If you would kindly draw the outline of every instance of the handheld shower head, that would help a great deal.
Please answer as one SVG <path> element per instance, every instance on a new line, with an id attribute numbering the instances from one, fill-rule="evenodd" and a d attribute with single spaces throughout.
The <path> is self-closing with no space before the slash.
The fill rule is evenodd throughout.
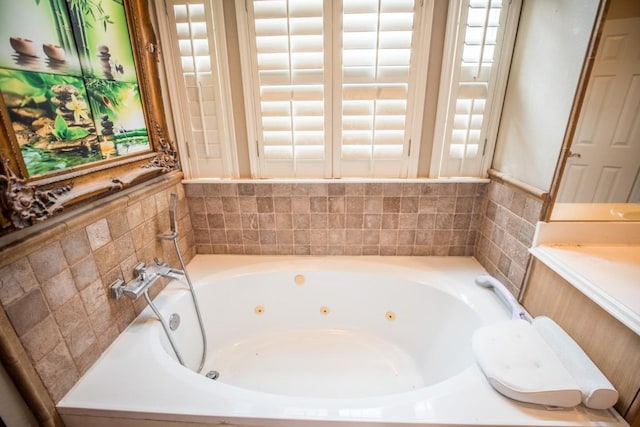
<path id="1" fill-rule="evenodd" d="M 177 240 L 178 234 L 177 217 L 177 211 L 178 195 L 175 193 L 171 193 L 170 197 L 169 216 L 170 225 L 171 233 L 167 234 L 160 234 L 156 237 L 163 240 Z"/>
<path id="2" fill-rule="evenodd" d="M 177 209 L 178 197 L 177 193 L 171 193 L 170 198 L 170 205 L 169 209 L 170 221 L 170 227 L 172 233 L 177 235 L 178 231 L 177 222 Z"/>

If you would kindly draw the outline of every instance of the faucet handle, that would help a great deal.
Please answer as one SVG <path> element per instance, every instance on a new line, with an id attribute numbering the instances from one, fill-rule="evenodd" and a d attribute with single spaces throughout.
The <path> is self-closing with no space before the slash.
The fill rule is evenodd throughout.
<path id="1" fill-rule="evenodd" d="M 153 258 L 153 259 L 156 265 L 156 266 L 161 267 L 166 267 L 167 265 L 167 263 L 166 262 L 162 262 L 156 257 Z"/>
<path id="2" fill-rule="evenodd" d="M 145 281 L 146 271 L 146 265 L 143 261 L 135 266 L 134 269 L 134 275 L 139 278 L 140 278 Z"/>
<path id="3" fill-rule="evenodd" d="M 110 284 L 109 289 L 109 295 L 114 299 L 120 299 L 124 294 L 124 289 L 126 285 L 126 283 L 120 278 L 119 278 Z"/>

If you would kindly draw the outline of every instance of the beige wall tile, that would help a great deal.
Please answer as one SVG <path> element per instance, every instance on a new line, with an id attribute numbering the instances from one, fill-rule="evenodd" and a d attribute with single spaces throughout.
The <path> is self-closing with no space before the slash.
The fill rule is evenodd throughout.
<path id="1" fill-rule="evenodd" d="M 31 328 L 21 337 L 22 343 L 33 361 L 39 361 L 48 353 L 63 341 L 62 337 L 53 316 L 49 315 L 40 322 Z"/>
<path id="2" fill-rule="evenodd" d="M 481 219 L 477 234 L 474 254 L 487 271 L 501 281 L 517 295 L 522 286 L 524 276 L 530 257 L 528 250 L 531 245 L 535 228 L 534 224 L 540 217 L 542 206 L 542 201 L 513 187 L 492 180 L 486 191 L 486 198 Z M 475 201 L 473 207 L 482 206 L 479 202 Z"/>
<path id="3" fill-rule="evenodd" d="M 21 336 L 29 331 L 33 327 L 46 318 L 49 314 L 49 309 L 42 293 L 39 289 L 34 289 L 17 300 L 6 306 L 5 310 L 17 334 Z"/>
<path id="4" fill-rule="evenodd" d="M 118 265 L 118 260 L 119 256 L 115 250 L 114 243 L 112 242 L 107 245 L 95 251 L 94 254 L 96 264 L 101 275 L 104 275 Z"/>
<path id="5" fill-rule="evenodd" d="M 111 242 L 112 238 L 110 232 L 107 220 L 103 218 L 87 226 L 86 230 L 89 242 L 92 250 L 96 250 Z"/>
<path id="6" fill-rule="evenodd" d="M 102 349 L 96 337 L 96 341 L 89 346 L 83 353 L 74 359 L 79 375 L 83 375 L 93 364 L 100 357 L 102 353 Z"/>
<path id="7" fill-rule="evenodd" d="M 37 279 L 41 283 L 63 271 L 67 266 L 66 260 L 59 240 L 52 243 L 34 252 L 28 256 L 32 269 Z"/>
<path id="8" fill-rule="evenodd" d="M 33 289 L 37 284 L 36 279 L 29 262 L 26 258 L 20 258 L 15 262 L 0 269 L 0 303 L 5 306 L 19 298 L 27 292 Z"/>
<path id="9" fill-rule="evenodd" d="M 155 198 L 155 195 L 151 195 L 141 200 L 141 205 L 142 213 L 144 220 L 149 220 L 157 215 L 157 210 Z"/>
<path id="10" fill-rule="evenodd" d="M 54 402 L 60 400 L 64 395 L 79 378 L 79 374 L 67 349 L 66 345 L 62 342 L 57 345 L 53 350 L 48 353 L 40 360 L 34 364 L 35 368 L 49 392 Z"/>
<path id="11" fill-rule="evenodd" d="M 64 237 L 60 241 L 62 248 L 68 264 L 70 265 L 74 264 L 87 256 L 91 251 L 91 249 L 85 228 L 81 228 Z"/>
<path id="12" fill-rule="evenodd" d="M 118 255 L 117 258 L 118 262 L 122 262 L 124 260 L 128 257 L 135 253 L 135 249 L 132 238 L 130 232 L 122 236 L 114 241 L 114 249 Z M 155 241 L 155 239 L 150 239 L 150 241 Z M 153 234 L 156 235 L 156 233 Z"/>
<path id="13" fill-rule="evenodd" d="M 116 212 L 106 217 L 110 234 L 112 239 L 117 239 L 130 230 L 127 217 L 120 212 Z"/>
<path id="14" fill-rule="evenodd" d="M 54 317 L 67 344 L 69 350 L 73 358 L 80 356 L 88 347 L 96 341 L 95 336 L 91 327 L 80 295 L 76 295 L 59 308 L 54 313 Z"/>
<path id="15" fill-rule="evenodd" d="M 142 204 L 139 202 L 137 202 L 129 206 L 128 206 L 126 211 L 128 222 L 130 228 L 134 228 L 138 226 L 144 222 L 144 216 L 142 208 Z"/>
<path id="16" fill-rule="evenodd" d="M 71 274 L 75 283 L 76 288 L 80 291 L 93 282 L 100 278 L 100 274 L 92 254 L 79 261 L 70 267 Z"/>
<path id="17" fill-rule="evenodd" d="M 156 208 L 159 213 L 164 210 L 169 209 L 170 205 L 170 196 L 172 192 L 169 188 L 168 190 L 163 190 L 158 192 L 154 195 L 156 204 Z"/>
<path id="18" fill-rule="evenodd" d="M 69 269 L 66 269 L 57 275 L 46 281 L 42 285 L 42 290 L 45 296 L 47 302 L 51 310 L 54 311 L 78 293 Z"/>

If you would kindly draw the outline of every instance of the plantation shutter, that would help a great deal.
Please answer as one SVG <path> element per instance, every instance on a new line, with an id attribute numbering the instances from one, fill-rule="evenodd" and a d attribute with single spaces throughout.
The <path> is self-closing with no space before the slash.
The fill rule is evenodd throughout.
<path id="1" fill-rule="evenodd" d="M 446 114 L 439 115 L 445 125 L 440 135 L 443 140 L 441 156 L 434 156 L 435 166 L 439 176 L 481 176 L 485 144 L 496 83 L 497 67 L 507 14 L 507 7 L 502 0 L 461 0 L 458 20 L 465 25 L 459 25 L 454 44 L 453 67 L 448 74 L 452 76 L 447 89 L 449 94 Z"/>
<path id="2" fill-rule="evenodd" d="M 414 0 L 343 0 L 340 62 L 342 66 L 340 73 L 341 83 L 337 89 L 342 104 L 338 107 L 341 112 L 340 125 L 339 176 L 406 177 L 407 157 L 411 120 L 409 113 L 412 95 L 416 95 L 417 90 L 411 91 L 412 44 L 414 40 Z"/>
<path id="3" fill-rule="evenodd" d="M 224 121 L 226 112 L 221 107 L 221 98 L 216 51 L 220 48 L 216 45 L 215 34 L 216 34 L 211 2 L 203 0 L 166 0 L 166 7 L 169 37 L 173 45 L 174 73 L 177 82 L 171 93 L 172 99 L 177 100 L 177 105 L 172 105 L 178 129 L 178 138 L 182 138 L 182 143 L 188 155 L 188 178 L 233 176 L 233 163 L 228 145 L 231 137 L 227 132 L 227 126 Z"/>
<path id="4" fill-rule="evenodd" d="M 324 27 L 323 0 L 256 0 L 248 3 L 252 34 L 251 41 L 254 45 L 254 58 L 257 71 L 255 84 L 256 124 L 258 136 L 257 147 L 261 177 L 327 177 L 331 175 L 331 165 L 325 160 L 330 157 L 331 150 L 326 129 L 326 111 L 330 101 L 330 92 L 325 81 L 325 62 L 326 33 Z"/>
<path id="5" fill-rule="evenodd" d="M 245 56 L 243 66 L 253 72 L 251 77 L 252 97 L 246 101 L 254 113 L 249 133 L 255 128 L 256 150 L 254 173 L 259 177 L 406 177 L 409 172 L 409 145 L 414 134 L 417 148 L 424 100 L 425 75 L 420 76 L 416 69 L 418 54 L 416 30 L 418 4 L 412 0 L 352 0 L 334 1 L 312 0 L 251 0 L 246 5 L 249 52 Z M 428 51 L 428 37 L 422 37 L 424 56 Z"/>

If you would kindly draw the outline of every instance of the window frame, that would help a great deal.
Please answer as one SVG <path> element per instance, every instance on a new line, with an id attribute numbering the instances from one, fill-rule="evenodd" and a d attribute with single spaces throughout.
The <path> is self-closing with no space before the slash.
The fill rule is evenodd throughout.
<path id="1" fill-rule="evenodd" d="M 412 48 L 412 60 L 419 65 L 411 68 L 410 84 L 416 84 L 411 79 L 418 80 L 417 90 L 425 97 L 414 97 L 411 105 L 407 105 L 407 120 L 411 120 L 411 125 L 405 128 L 401 174 L 396 177 L 345 174 L 340 167 L 340 149 L 342 141 L 342 100 L 340 96 L 341 77 L 325 84 L 333 95 L 325 98 L 325 120 L 330 122 L 325 140 L 330 142 L 325 159 L 324 173 L 311 176 L 293 176 L 286 173 L 272 178 L 296 179 L 315 178 L 386 178 L 399 179 L 423 177 L 436 178 L 449 177 L 442 173 L 443 150 L 448 149 L 449 141 L 443 136 L 446 129 L 447 108 L 450 104 L 451 77 L 455 59 L 452 55 L 457 37 L 461 6 L 466 0 L 450 0 L 446 19 L 434 21 L 435 0 L 416 0 L 422 7 L 416 6 L 415 20 L 420 19 L 427 31 L 416 33 L 417 40 Z M 183 169 L 187 178 L 236 178 L 241 174 L 256 179 L 263 178 L 260 154 L 259 117 L 255 109 L 255 98 L 260 86 L 254 68 L 253 51 L 241 47 L 251 45 L 247 7 L 248 0 L 235 0 L 235 5 L 220 1 L 200 0 L 212 8 L 210 16 L 214 23 L 213 47 L 210 54 L 216 58 L 218 90 L 220 105 L 215 108 L 221 112 L 221 148 L 224 173 L 212 173 L 198 169 L 198 156 L 184 132 L 184 121 L 179 108 L 173 107 L 172 115 L 174 119 L 178 145 L 183 156 Z M 492 84 L 490 106 L 482 113 L 486 116 L 483 137 L 484 146 L 477 147 L 482 157 L 478 169 L 461 176 L 486 178 L 493 158 L 516 35 L 522 0 L 503 0 L 503 7 L 508 7 L 502 45 L 494 61 L 499 61 Z M 174 70 L 176 42 L 169 35 L 167 29 L 166 6 L 178 0 L 154 0 L 161 39 L 167 48 L 164 53 L 165 59 L 166 86 L 172 100 L 182 97 L 179 83 L 183 77 Z M 330 64 L 330 72 L 341 76 L 342 31 L 338 31 L 339 36 L 325 35 L 325 45 L 330 45 L 332 49 L 325 49 L 325 64 Z M 232 50 L 239 46 L 241 89 L 236 88 L 233 93 L 227 53 L 227 36 Z M 444 35 L 444 42 L 441 66 L 430 64 L 429 60 L 432 38 L 439 40 L 438 33 Z M 342 2 L 335 6 L 333 1 L 324 1 L 323 16 L 331 16 L 334 22 L 342 22 Z M 236 32 L 226 34 L 224 8 L 235 7 Z M 432 96 L 436 91 L 426 94 L 428 81 L 438 78 L 436 101 Z M 247 131 L 247 141 L 236 141 L 236 125 L 239 132 Z M 233 95 L 236 102 L 244 102 L 244 111 L 236 107 L 234 118 Z M 239 161 L 245 165 L 240 173 Z M 430 121 L 434 127 L 425 127 Z M 238 90 L 242 90 L 242 101 L 239 95 Z M 244 123 L 234 123 L 237 118 Z M 228 13 L 226 19 L 234 19 Z M 234 25 L 227 22 L 230 29 Z"/>
<path id="2" fill-rule="evenodd" d="M 154 0 L 160 43 L 165 48 L 161 50 L 166 78 L 164 82 L 171 100 L 178 101 L 169 103 L 168 108 L 171 112 L 177 144 L 180 151 L 185 178 L 239 178 L 238 147 L 236 137 L 228 61 L 226 31 L 223 6 L 222 2 L 206 0 Z M 180 62 L 181 55 L 171 26 L 175 24 L 169 16 L 171 12 L 167 9 L 177 4 L 190 4 L 202 2 L 205 6 L 206 22 L 213 31 L 208 31 L 208 37 L 212 71 L 215 82 L 213 87 L 217 126 L 220 140 L 220 158 L 222 168 L 213 176 L 204 171 L 199 163 L 202 159 L 197 154 L 196 142 L 191 132 L 189 120 L 184 117 L 190 110 Z M 199 101 L 199 107 L 202 115 L 204 106 Z"/>
<path id="3" fill-rule="evenodd" d="M 451 130 L 448 125 L 455 106 L 453 92 L 460 66 L 455 52 L 458 48 L 459 26 L 465 0 L 450 0 L 448 9 L 443 60 L 438 99 L 429 177 L 434 178 L 455 177 L 442 172 L 446 167 L 445 150 L 449 149 L 451 137 Z M 493 159 L 507 84 L 518 26 L 522 0 L 502 0 L 508 7 L 504 22 L 504 31 L 501 37 L 502 43 L 496 56 L 497 68 L 491 71 L 492 76 L 490 82 L 492 86 L 488 91 L 486 102 L 488 107 L 485 113 L 487 121 L 482 125 L 485 133 L 481 134 L 479 149 L 481 157 L 477 170 L 473 177 L 486 178 Z"/>

